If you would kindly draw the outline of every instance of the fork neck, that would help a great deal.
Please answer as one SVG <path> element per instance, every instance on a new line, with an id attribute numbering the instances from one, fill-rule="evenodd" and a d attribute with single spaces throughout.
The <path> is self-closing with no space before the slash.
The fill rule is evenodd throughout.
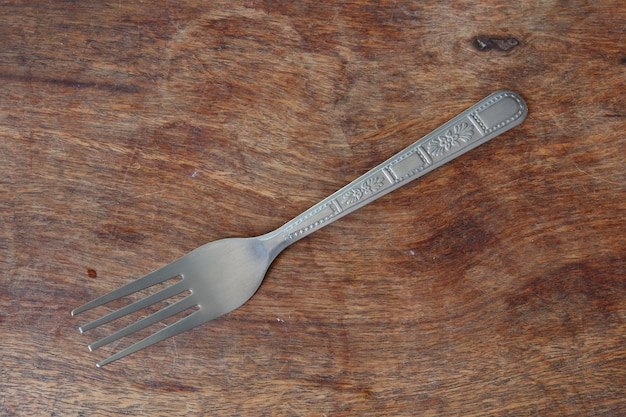
<path id="1" fill-rule="evenodd" d="M 258 236 L 258 239 L 263 243 L 265 247 L 268 252 L 270 260 L 274 259 L 285 249 L 293 243 L 300 239 L 294 240 L 288 239 L 283 226 L 273 231 L 261 236 Z"/>

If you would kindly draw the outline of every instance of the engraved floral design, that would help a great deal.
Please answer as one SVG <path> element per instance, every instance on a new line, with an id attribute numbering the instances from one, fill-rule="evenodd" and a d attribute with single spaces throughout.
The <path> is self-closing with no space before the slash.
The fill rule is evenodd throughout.
<path id="1" fill-rule="evenodd" d="M 464 143 L 471 139 L 474 134 L 473 128 L 468 122 L 463 122 L 450 129 L 444 134 L 433 139 L 427 144 L 427 149 L 430 154 L 434 156 L 441 156 L 450 151 L 454 147 L 458 146 L 462 143 Z"/>
<path id="2" fill-rule="evenodd" d="M 360 200 L 366 195 L 373 194 L 379 190 L 383 186 L 385 181 L 383 176 L 373 176 L 362 182 L 359 186 L 352 189 L 346 193 L 343 197 L 343 203 L 346 205 L 354 204 Z"/>

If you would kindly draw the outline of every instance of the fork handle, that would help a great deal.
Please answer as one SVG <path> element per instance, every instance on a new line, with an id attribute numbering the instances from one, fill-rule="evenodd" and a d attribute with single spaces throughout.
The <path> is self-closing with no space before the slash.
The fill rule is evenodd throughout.
<path id="1" fill-rule="evenodd" d="M 502 90 L 493 93 L 441 126 L 412 144 L 285 224 L 275 231 L 264 236 L 265 240 L 275 243 L 276 254 L 289 245 L 328 224 L 350 213 L 384 195 L 431 171 L 495 137 L 522 123 L 527 114 L 527 107 L 522 97 L 511 91 Z"/>

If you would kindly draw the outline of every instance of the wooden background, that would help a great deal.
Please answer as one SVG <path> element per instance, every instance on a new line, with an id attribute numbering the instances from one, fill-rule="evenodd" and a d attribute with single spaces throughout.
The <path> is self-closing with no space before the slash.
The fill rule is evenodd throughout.
<path id="1" fill-rule="evenodd" d="M 625 9 L 622 1 L 306 1 L 148 1 L 144 2 L 0 1 L 0 416 L 210 415 L 275 416 L 618 416 L 626 409 L 626 244 Z M 216 238 L 262 234 L 276 227 L 496 89 L 514 89 L 526 98 L 531 113 L 523 125 L 294 245 L 276 260 L 256 296 L 233 313 L 99 370 L 93 364 L 120 348 L 120 344 L 89 353 L 85 346 L 111 328 L 80 335 L 76 328 L 103 310 L 70 318 L 69 310 Z"/>

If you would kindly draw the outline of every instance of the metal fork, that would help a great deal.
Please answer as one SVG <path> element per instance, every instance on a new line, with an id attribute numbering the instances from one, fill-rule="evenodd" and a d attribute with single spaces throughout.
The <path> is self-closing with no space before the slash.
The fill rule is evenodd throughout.
<path id="1" fill-rule="evenodd" d="M 89 345 L 89 349 L 93 350 L 136 332 L 160 321 L 193 309 L 188 315 L 118 352 L 97 364 L 101 367 L 130 354 L 225 314 L 239 307 L 252 297 L 260 285 L 269 266 L 279 253 L 293 243 L 326 225 L 344 216 L 522 123 L 527 114 L 527 107 L 522 97 L 512 91 L 497 91 L 476 104 L 312 207 L 274 231 L 258 237 L 225 239 L 203 245 L 162 268 L 76 308 L 70 314 L 75 315 L 177 277 L 178 281 L 154 293 L 116 310 L 80 327 L 81 333 L 140 310 L 183 293 L 188 294 L 163 308 Z"/>

